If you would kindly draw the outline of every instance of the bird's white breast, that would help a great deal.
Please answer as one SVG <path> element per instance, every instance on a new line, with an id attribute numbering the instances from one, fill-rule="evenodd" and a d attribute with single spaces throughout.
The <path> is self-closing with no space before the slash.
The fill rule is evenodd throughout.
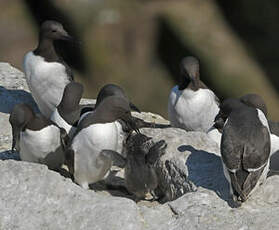
<path id="1" fill-rule="evenodd" d="M 201 131 L 205 132 L 213 125 L 215 117 L 219 110 L 218 104 L 216 103 L 214 94 L 211 90 L 207 89 L 200 89 L 196 91 L 190 90 L 192 89 L 187 89 L 180 91 L 176 85 L 172 90 L 169 97 L 168 110 L 169 117 L 170 121 L 173 126 L 182 128 L 188 131 Z"/>
<path id="2" fill-rule="evenodd" d="M 60 137 L 60 132 L 59 128 L 53 125 L 51 125 L 46 127 L 41 130 L 35 131 L 27 129 L 23 132 L 20 133 L 20 156 L 22 160 L 26 161 L 37 162 L 41 159 L 45 158 L 50 152 L 56 151 L 58 147 L 59 148 L 61 144 Z"/>
<path id="3" fill-rule="evenodd" d="M 103 149 L 112 150 L 117 151 L 118 141 L 118 130 L 114 122 L 111 123 L 97 124 L 91 125 L 83 129 L 75 136 L 72 144 L 72 148 L 75 152 L 74 163 L 75 170 L 74 174 L 75 180 L 80 185 L 93 183 L 103 178 L 111 166 L 111 159 L 104 159 L 100 154 Z"/>
<path id="4" fill-rule="evenodd" d="M 123 130 L 121 124 L 117 121 L 115 122 L 118 132 L 118 144 L 117 149 L 116 151 L 121 154 L 124 153 L 123 148 L 123 143 L 127 136 L 127 135 Z"/>
<path id="5" fill-rule="evenodd" d="M 62 98 L 64 87 L 70 82 L 67 75 L 65 66 L 60 63 L 56 62 L 46 62 L 43 57 L 32 54 L 34 52 L 30 52 L 25 55 L 23 65 L 27 82 L 28 85 L 34 99 L 38 105 L 40 110 L 45 116 L 49 118 L 54 109 L 60 102 Z"/>

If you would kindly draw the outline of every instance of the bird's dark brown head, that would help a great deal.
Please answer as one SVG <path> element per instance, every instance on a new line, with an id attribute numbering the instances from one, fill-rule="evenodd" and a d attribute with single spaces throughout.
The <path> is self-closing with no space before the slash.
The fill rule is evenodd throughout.
<path id="1" fill-rule="evenodd" d="M 263 99 L 260 95 L 254 94 L 247 94 L 241 97 L 240 96 L 240 101 L 248 106 L 253 107 L 257 109 L 260 109 L 264 114 L 267 118 L 268 110 L 267 112 L 267 107 Z"/>
<path id="2" fill-rule="evenodd" d="M 63 27 L 64 26 L 60 23 L 56 21 L 49 20 L 44 22 L 43 22 L 40 28 L 40 39 L 59 40 L 63 40 L 72 41 L 73 39 Z"/>
<path id="3" fill-rule="evenodd" d="M 183 90 L 189 86 L 190 83 L 194 89 L 199 87 L 199 62 L 197 58 L 190 56 L 187 57 L 183 58 L 180 65 L 180 71 L 181 73 L 179 86 L 179 90 Z"/>
<path id="4" fill-rule="evenodd" d="M 225 122 L 233 110 L 241 108 L 241 107 L 245 105 L 239 101 L 241 100 L 233 98 L 228 98 L 221 103 L 219 112 L 216 116 L 214 122 L 214 127 L 218 129 L 220 131 L 222 131 L 223 127 L 225 123 Z"/>

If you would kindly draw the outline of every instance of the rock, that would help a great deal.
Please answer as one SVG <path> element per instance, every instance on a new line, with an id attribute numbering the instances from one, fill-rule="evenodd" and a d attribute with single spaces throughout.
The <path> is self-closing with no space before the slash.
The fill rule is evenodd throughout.
<path id="1" fill-rule="evenodd" d="M 157 114 L 155 114 L 148 112 L 142 112 L 140 113 L 136 112 L 132 112 L 132 115 L 138 118 L 140 118 L 147 122 L 159 124 L 168 125 L 171 123 L 169 121 L 165 119 L 161 116 Z"/>
<path id="2" fill-rule="evenodd" d="M 0 63 L 0 95 L 1 99 L 0 104 L 0 124 L 1 128 L 0 139 L 0 159 L 5 160 L 0 162 L 0 171 L 1 175 L 0 182 L 1 193 L 0 198 L 0 211 L 6 215 L 0 216 L 0 229 L 93 229 L 151 229 L 160 225 L 160 223 L 166 223 L 171 218 L 169 206 L 159 206 L 156 209 L 157 202 L 148 202 L 150 209 L 145 204 L 140 208 L 130 199 L 119 197 L 130 197 L 120 191 L 104 191 L 104 187 L 100 187 L 96 186 L 96 192 L 84 190 L 71 181 L 55 172 L 48 170 L 46 166 L 42 165 L 25 162 L 18 162 L 10 159 L 19 159 L 18 153 L 10 153 L 11 143 L 11 128 L 8 121 L 9 113 L 15 104 L 20 103 L 28 103 L 37 111 L 37 107 L 28 90 L 23 73 L 6 63 Z M 112 169 L 111 174 L 106 178 L 105 183 L 115 185 L 123 185 L 123 171 Z M 82 99 L 82 104 L 95 104 L 95 100 L 89 99 Z M 159 115 L 150 115 L 149 120 L 154 121 L 154 117 L 163 120 Z M 145 119 L 149 117 L 145 114 Z M 161 215 L 162 211 L 165 215 Z"/>
<path id="3" fill-rule="evenodd" d="M 177 215 L 175 220 L 170 222 L 163 229 L 174 230 L 182 229 L 187 226 L 187 229 L 199 230 L 208 229 L 221 229 L 225 230 L 240 229 L 266 230 L 273 229 L 278 229 L 279 223 L 278 215 L 279 211 L 278 202 L 278 196 L 273 190 L 272 194 L 276 196 L 271 199 L 270 193 L 269 195 L 266 194 L 272 192 L 271 188 L 276 190 L 279 185 L 279 176 L 275 176 L 267 179 L 266 185 L 261 187 L 254 196 L 247 200 L 240 208 L 236 209 L 230 208 L 225 200 L 221 199 L 214 191 L 208 190 L 202 188 L 197 192 L 193 193 L 189 193 L 174 201 L 169 203 L 171 208 Z"/>
<path id="4" fill-rule="evenodd" d="M 139 213 L 139 209 L 133 201 L 128 199 L 116 197 L 105 197 L 94 192 L 85 190 L 73 183 L 70 179 L 66 179 L 55 172 L 48 170 L 46 166 L 24 162 L 18 162 L 10 160 L 8 161 L 0 161 L 0 172 L 1 176 L 0 181 L 1 196 L 0 203 L 0 210 L 2 214 L 0 217 L 0 228 L 5 229 L 101 229 L 142 229 L 143 223 Z"/>
<path id="5" fill-rule="evenodd" d="M 148 136 L 153 137 L 154 141 L 158 141 L 164 139 L 168 145 L 166 152 L 161 158 L 156 166 L 158 177 L 159 175 L 160 183 L 159 187 L 165 198 L 165 200 L 173 200 L 188 192 L 196 191 L 196 186 L 201 186 L 215 189 L 216 190 L 222 190 L 222 186 L 226 183 L 223 174 L 221 160 L 219 154 L 219 149 L 216 143 L 211 140 L 205 133 L 197 132 L 187 132 L 184 130 L 176 128 L 152 129 L 142 129 L 143 133 Z"/>
<path id="6" fill-rule="evenodd" d="M 219 149 L 216 143 L 209 138 L 205 133 L 195 132 L 189 132 L 176 128 L 147 128 L 141 129 L 142 133 L 153 138 L 155 142 L 164 139 L 168 145 L 166 152 L 161 158 L 156 166 L 156 170 L 160 178 L 159 192 L 164 195 L 163 204 L 157 202 L 141 201 L 136 204 L 125 191 L 117 190 L 108 190 L 105 185 L 124 186 L 123 171 L 118 168 L 112 168 L 108 177 L 103 181 L 93 186 L 94 190 L 84 190 L 70 180 L 53 171 L 48 170 L 46 166 L 32 163 L 10 160 L 18 159 L 18 155 L 10 153 L 11 143 L 11 128 L 8 122 L 9 111 L 14 104 L 22 102 L 30 103 L 36 110 L 36 105 L 29 93 L 21 72 L 5 63 L 0 63 L 0 125 L 1 129 L 0 138 L 0 160 L 0 180 L 0 213 L 0 229 L 122 229 L 134 229 L 145 230 L 162 229 L 170 230 L 187 229 L 192 230 L 215 229 L 259 230 L 278 229 L 279 223 L 279 196 L 277 191 L 279 187 L 279 176 L 269 177 L 264 185 L 259 187 L 257 191 L 239 208 L 235 209 L 230 207 L 228 184 L 224 178 Z M 168 124 L 168 122 L 158 115 L 150 113 L 133 113 L 133 115 L 156 124 Z M 94 104 L 95 100 L 83 99 L 83 104 Z"/>

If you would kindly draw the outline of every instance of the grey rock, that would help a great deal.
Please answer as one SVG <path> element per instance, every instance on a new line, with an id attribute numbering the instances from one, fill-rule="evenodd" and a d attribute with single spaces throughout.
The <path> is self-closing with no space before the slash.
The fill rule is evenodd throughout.
<path id="1" fill-rule="evenodd" d="M 165 201 L 173 200 L 188 192 L 195 191 L 197 186 L 202 186 L 214 190 L 222 190 L 223 183 L 226 183 L 223 174 L 221 161 L 218 147 L 205 133 L 197 132 L 187 132 L 184 130 L 176 128 L 152 129 L 142 129 L 143 133 L 148 136 L 153 137 L 154 141 L 158 141 L 164 139 L 168 145 L 166 152 L 161 158 L 156 166 L 158 176 L 160 177 L 159 188 L 165 197 Z"/>
<path id="2" fill-rule="evenodd" d="M 202 188 L 197 192 L 193 193 L 189 193 L 174 201 L 169 203 L 170 207 L 178 214 L 175 220 L 169 222 L 165 229 L 173 230 L 184 229 L 202 230 L 207 229 L 240 230 L 238 229 L 247 230 L 261 230 L 278 229 L 279 223 L 278 215 L 279 211 L 278 200 L 278 194 L 275 192 L 279 185 L 279 176 L 275 176 L 267 179 L 265 186 L 260 187 L 256 194 L 247 200 L 241 207 L 236 209 L 230 208 L 225 200 L 219 198 L 215 192 Z"/>
<path id="3" fill-rule="evenodd" d="M 100 195 L 92 191 L 85 190 L 73 183 L 70 179 L 66 179 L 53 171 L 48 170 L 46 166 L 37 164 L 9 160 L 7 161 L 0 161 L 0 187 L 1 191 L 0 208 L 1 215 L 0 218 L 0 229 L 74 229 L 132 229 L 143 229 L 143 222 L 139 213 L 139 209 L 134 202 L 128 199 L 116 197 L 108 197 Z"/>
<path id="4" fill-rule="evenodd" d="M 141 201 L 136 204 L 127 193 L 119 191 L 107 190 L 106 186 L 96 186 L 94 190 L 86 191 L 68 179 L 55 172 L 49 170 L 43 165 L 17 161 L 6 159 L 18 159 L 18 155 L 10 153 L 11 143 L 11 128 L 8 121 L 9 112 L 16 103 L 30 103 L 36 110 L 36 106 L 29 92 L 22 73 L 6 63 L 0 63 L 0 160 L 0 189 L 0 229 L 116 229 L 141 229 L 153 230 L 157 229 L 176 230 L 180 229 L 199 230 L 209 229 L 238 230 L 260 230 L 279 229 L 279 195 L 277 191 L 279 187 L 279 176 L 271 176 L 239 209 L 231 208 L 229 204 L 228 192 L 228 185 L 223 174 L 219 148 L 205 133 L 195 132 L 187 132 L 181 129 L 173 128 L 146 128 L 141 130 L 145 135 L 153 137 L 155 142 L 164 139 L 168 145 L 166 152 L 155 167 L 160 178 L 159 189 L 166 199 L 162 201 L 174 200 L 163 204 L 157 202 Z M 103 185 L 124 186 L 123 169 L 113 168 L 107 178 L 103 181 Z M 133 115 L 150 122 L 158 124 L 170 124 L 167 120 L 158 115 L 150 113 L 133 113 Z M 83 99 L 82 104 L 95 104 L 95 100 Z"/>
<path id="5" fill-rule="evenodd" d="M 161 205 L 151 205 L 146 204 L 149 201 L 145 201 L 145 203 L 143 202 L 139 204 L 138 204 L 140 211 L 144 221 L 144 228 L 146 229 L 155 230 L 163 228 L 161 227 L 167 225 L 170 221 L 171 220 L 175 218 L 174 214 L 167 204 Z"/>
<path id="6" fill-rule="evenodd" d="M 149 112 L 142 112 L 140 113 L 136 112 L 132 112 L 132 115 L 138 118 L 140 118 L 147 122 L 159 124 L 168 125 L 170 124 L 170 122 L 161 116 L 160 115 Z"/>

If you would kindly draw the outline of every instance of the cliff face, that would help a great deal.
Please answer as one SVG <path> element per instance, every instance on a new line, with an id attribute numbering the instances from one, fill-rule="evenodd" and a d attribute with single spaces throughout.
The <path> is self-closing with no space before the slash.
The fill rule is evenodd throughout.
<path id="1" fill-rule="evenodd" d="M 7 63 L 0 63 L 0 178 L 0 229 L 141 229 L 164 229 L 168 230 L 181 229 L 199 230 L 210 229 L 251 229 L 260 230 L 279 229 L 279 209 L 278 205 L 279 199 L 279 177 L 275 176 L 268 178 L 266 183 L 240 208 L 236 209 L 231 208 L 228 201 L 228 185 L 224 178 L 218 146 L 210 140 L 206 134 L 198 132 L 188 132 L 175 128 L 145 128 L 140 131 L 157 141 L 164 139 L 168 145 L 166 153 L 155 168 L 160 176 L 160 189 L 165 198 L 166 203 L 143 201 L 135 203 L 128 194 L 122 191 L 106 190 L 102 183 L 113 185 L 123 185 L 123 172 L 118 168 L 113 168 L 109 176 L 91 190 L 87 191 L 75 184 L 68 178 L 48 169 L 43 165 L 19 161 L 18 155 L 10 153 L 11 143 L 11 130 L 8 120 L 9 112 L 15 104 L 23 102 L 31 104 L 35 109 L 36 106 L 28 90 L 22 73 Z M 156 123 L 169 123 L 160 116 L 152 113 L 135 114 L 134 115 Z M 90 102 L 94 103 L 94 100 L 83 100 L 87 103 Z"/>

